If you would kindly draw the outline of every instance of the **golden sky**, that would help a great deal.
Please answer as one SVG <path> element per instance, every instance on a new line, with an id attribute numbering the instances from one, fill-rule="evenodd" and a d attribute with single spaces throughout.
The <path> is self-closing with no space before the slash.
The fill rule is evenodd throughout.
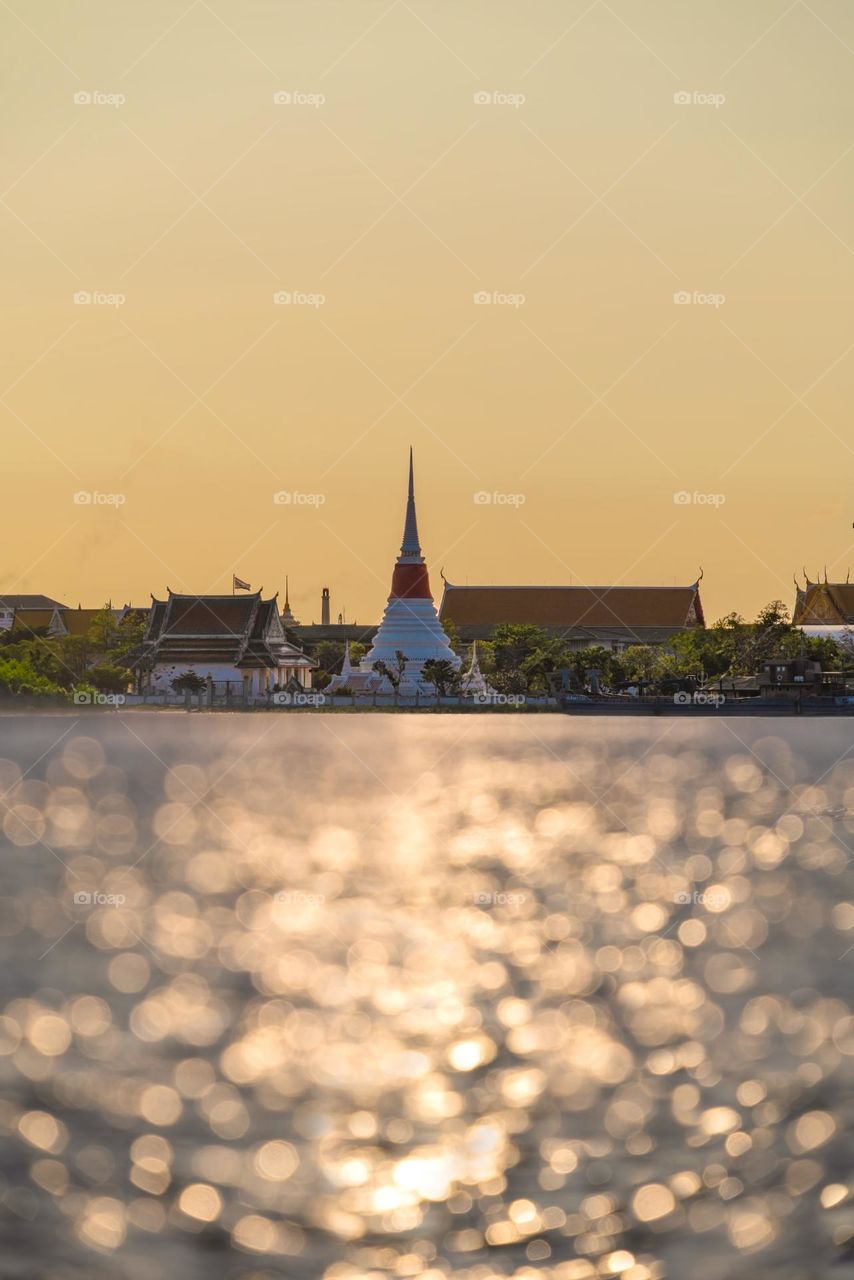
<path id="1" fill-rule="evenodd" d="M 854 560 L 852 385 L 854 13 L 849 0 L 532 0 L 243 0 L 119 0 L 9 0 L 0 9 L 3 56 L 2 369 L 4 543 L 0 591 L 42 591 L 70 603 L 147 602 L 150 592 L 230 590 L 232 572 L 281 595 L 289 573 L 293 609 L 305 622 L 317 618 L 322 585 L 351 621 L 378 619 L 403 521 L 407 445 L 414 444 L 422 542 L 434 576 L 461 582 L 690 583 L 703 565 L 707 617 L 793 595 L 792 571 L 844 573 Z"/>

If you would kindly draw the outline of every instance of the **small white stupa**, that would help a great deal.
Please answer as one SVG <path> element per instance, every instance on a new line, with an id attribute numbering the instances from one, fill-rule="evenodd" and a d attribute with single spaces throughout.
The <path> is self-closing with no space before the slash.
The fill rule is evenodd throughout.
<path id="1" fill-rule="evenodd" d="M 328 692 L 333 694 L 342 689 L 348 690 L 355 694 L 370 693 L 379 688 L 380 678 L 376 672 L 364 672 L 357 666 L 352 665 L 350 654 L 350 643 L 348 638 L 345 642 L 345 652 L 343 660 L 341 673 L 333 677 L 328 686 Z"/>
<path id="2" fill-rule="evenodd" d="M 461 676 L 461 691 L 464 696 L 472 696 L 480 698 L 484 698 L 494 695 L 495 691 L 490 685 L 480 669 L 477 651 L 477 643 L 475 640 L 472 645 L 470 668 Z"/>

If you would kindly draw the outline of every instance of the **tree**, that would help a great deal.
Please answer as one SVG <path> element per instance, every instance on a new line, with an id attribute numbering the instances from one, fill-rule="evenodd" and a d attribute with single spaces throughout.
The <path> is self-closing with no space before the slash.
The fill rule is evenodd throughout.
<path id="1" fill-rule="evenodd" d="M 459 653 L 461 648 L 461 643 L 458 631 L 456 625 L 451 618 L 442 620 L 442 626 L 448 640 L 450 646 L 455 653 Z"/>
<path id="2" fill-rule="evenodd" d="M 552 678 L 557 671 L 570 666 L 572 655 L 565 640 L 545 629 L 526 624 L 500 624 L 495 630 L 491 644 L 479 646 L 481 667 L 495 689 L 500 693 L 549 692 L 553 683 Z"/>
<path id="3" fill-rule="evenodd" d="M 140 618 L 136 612 L 128 612 L 117 626 L 113 636 L 113 645 L 114 655 L 117 660 L 135 650 L 141 645 L 147 624 L 144 618 Z"/>
<path id="4" fill-rule="evenodd" d="M 394 666 L 389 666 L 382 658 L 373 663 L 372 669 L 386 679 L 392 687 L 396 697 L 399 688 L 408 659 L 402 651 L 396 650 Z"/>
<path id="5" fill-rule="evenodd" d="M 524 664 L 546 644 L 548 636 L 544 630 L 532 625 L 500 624 L 495 630 L 492 643 L 492 660 L 494 667 L 491 673 L 491 682 L 499 693 L 521 693 L 527 691 L 529 681 Z"/>
<path id="6" fill-rule="evenodd" d="M 118 628 L 115 615 L 109 605 L 104 605 L 90 621 L 87 637 L 91 644 L 93 649 L 100 653 L 112 648 Z"/>
<path id="7" fill-rule="evenodd" d="M 171 682 L 172 689 L 177 693 L 185 693 L 183 692 L 197 693 L 206 687 L 206 680 L 193 670 L 189 670 L 174 677 Z"/>
<path id="8" fill-rule="evenodd" d="M 459 691 L 460 677 L 452 662 L 442 659 L 430 659 L 423 664 L 422 671 L 422 677 L 424 681 L 433 684 L 439 697 L 453 696 Z"/>
<path id="9" fill-rule="evenodd" d="M 9 656 L 4 653 L 0 660 L 0 693 L 5 694 L 41 697 L 46 696 L 62 696 L 66 691 L 58 684 L 36 670 L 32 663 L 23 657 Z"/>
<path id="10" fill-rule="evenodd" d="M 330 640 L 320 640 L 313 649 L 312 656 L 318 661 L 319 666 L 313 677 L 313 685 L 318 689 L 323 689 L 329 684 L 334 674 L 340 673 L 344 655 L 344 645 L 338 641 Z"/>
<path id="11" fill-rule="evenodd" d="M 126 691 L 132 679 L 131 672 L 119 666 L 110 664 L 99 664 L 89 668 L 86 674 L 86 682 L 102 693 L 122 693 Z"/>
<path id="12" fill-rule="evenodd" d="M 75 686 L 81 683 L 94 656 L 93 647 L 88 636 L 61 636 L 47 642 L 65 674 L 64 681 Z"/>

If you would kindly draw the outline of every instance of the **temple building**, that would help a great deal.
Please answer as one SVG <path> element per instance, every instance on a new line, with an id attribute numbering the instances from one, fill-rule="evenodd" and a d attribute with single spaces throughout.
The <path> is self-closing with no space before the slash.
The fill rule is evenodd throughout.
<path id="1" fill-rule="evenodd" d="M 346 661 L 347 671 L 334 678 L 329 687 L 331 693 L 341 687 L 354 688 L 354 675 L 359 674 L 359 683 L 365 691 L 391 692 L 391 686 L 387 678 L 372 670 L 375 662 L 382 661 L 395 673 L 398 668 L 398 652 L 406 658 L 401 674 L 398 693 L 408 697 L 420 692 L 433 692 L 432 684 L 421 679 L 423 664 L 431 659 L 448 661 L 457 671 L 462 662 L 452 649 L 439 619 L 430 588 L 428 571 L 421 550 L 418 532 L 414 491 L 413 455 L 410 448 L 408 492 L 402 544 L 393 572 L 391 590 L 382 619 L 371 646 L 356 670 Z"/>
<path id="2" fill-rule="evenodd" d="M 139 665 L 141 691 L 148 693 L 169 693 L 174 678 L 192 672 L 219 687 L 216 692 L 235 692 L 247 698 L 262 696 L 275 688 L 310 688 L 316 662 L 287 641 L 275 597 L 263 600 L 260 591 L 239 595 L 180 595 L 169 591 L 166 601 L 153 598 Z"/>
<path id="3" fill-rule="evenodd" d="M 446 581 L 439 614 L 441 621 L 452 623 L 462 641 L 489 640 L 500 624 L 535 625 L 567 640 L 569 647 L 578 650 L 600 646 L 617 652 L 631 645 L 664 643 L 673 635 L 705 624 L 699 589 L 699 580 L 688 586 L 459 586 Z"/>
<path id="4" fill-rule="evenodd" d="M 108 603 L 100 608 L 70 608 L 61 605 L 30 607 L 17 607 L 12 612 L 11 620 L 5 626 L 23 638 L 42 636 L 54 639 L 68 637 L 86 637 L 93 622 L 104 614 L 105 610 L 110 613 L 117 628 L 130 614 L 143 623 L 147 619 L 148 609 L 136 609 L 128 604 L 115 609 Z M 5 627 L 0 619 L 0 628 Z"/>
<path id="5" fill-rule="evenodd" d="M 830 583 L 825 572 L 824 581 L 811 581 L 804 570 L 804 587 L 800 586 L 795 578 L 796 597 L 792 623 L 808 634 L 829 636 L 833 638 L 847 637 L 854 626 L 854 585 L 847 580 L 842 583 Z"/>
<path id="6" fill-rule="evenodd" d="M 24 614 L 30 612 L 41 614 L 47 614 L 49 622 L 55 610 L 62 610 L 68 607 L 48 597 L 38 594 L 8 594 L 0 596 L 0 630 L 7 630 L 12 628 L 16 614 Z"/>

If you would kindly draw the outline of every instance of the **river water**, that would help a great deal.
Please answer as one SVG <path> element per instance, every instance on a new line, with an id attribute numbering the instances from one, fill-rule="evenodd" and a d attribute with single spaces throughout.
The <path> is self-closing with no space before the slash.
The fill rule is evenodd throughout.
<path id="1" fill-rule="evenodd" d="M 459 1279 L 818 1280 L 848 1274 L 854 1264 L 854 993 L 854 749 L 849 722 L 571 720 L 557 715 L 244 715 L 129 712 L 0 717 L 0 947 L 0 1272 L 5 1280 L 259 1280 L 282 1276 L 305 1280 Z"/>

